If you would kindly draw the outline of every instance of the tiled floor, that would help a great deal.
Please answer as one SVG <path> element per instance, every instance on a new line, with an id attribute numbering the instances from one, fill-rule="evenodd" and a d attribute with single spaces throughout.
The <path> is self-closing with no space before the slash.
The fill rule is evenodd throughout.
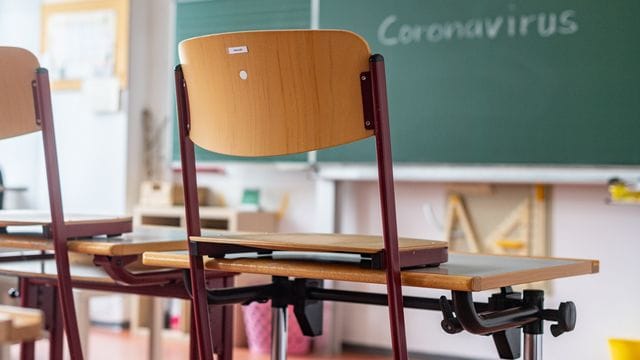
<path id="1" fill-rule="evenodd" d="M 136 335 L 126 332 L 118 332 L 96 328 L 91 329 L 88 360 L 134 359 L 139 360 L 148 360 L 148 353 L 147 336 L 142 334 Z M 163 360 L 188 360 L 188 338 L 169 336 L 163 339 Z M 362 360 L 367 359 L 376 360 L 389 359 L 386 357 L 367 354 L 355 354 L 351 353 L 338 356 L 290 356 L 288 360 Z M 269 355 L 258 355 L 249 353 L 247 349 L 235 349 L 234 354 L 234 360 L 269 360 Z M 36 360 L 47 360 L 48 344 L 46 340 L 42 340 L 37 343 L 36 354 Z M 18 346 L 12 346 L 12 359 L 18 359 Z"/>

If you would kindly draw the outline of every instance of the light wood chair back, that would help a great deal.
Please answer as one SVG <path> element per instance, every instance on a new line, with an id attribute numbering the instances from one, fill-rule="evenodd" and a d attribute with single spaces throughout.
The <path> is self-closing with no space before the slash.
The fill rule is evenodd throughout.
<path id="1" fill-rule="evenodd" d="M 360 74 L 369 69 L 370 50 L 365 40 L 352 32 L 337 30 L 279 30 L 275 31 L 240 32 L 210 35 L 185 40 L 179 44 L 179 55 L 187 89 L 190 124 L 189 136 L 194 143 L 208 150 L 224 154 L 252 157 L 292 154 L 340 145 L 373 136 L 373 130 L 365 130 Z"/>
<path id="2" fill-rule="evenodd" d="M 0 47 L 0 139 L 13 137 L 41 130 L 41 125 L 37 122 L 34 98 L 34 91 L 32 84 L 36 76 L 36 70 L 40 67 L 37 58 L 27 50 L 13 47 Z"/>

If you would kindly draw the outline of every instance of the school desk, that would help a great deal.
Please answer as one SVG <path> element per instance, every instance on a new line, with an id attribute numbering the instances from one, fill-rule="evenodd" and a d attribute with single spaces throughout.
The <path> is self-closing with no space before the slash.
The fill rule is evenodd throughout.
<path id="1" fill-rule="evenodd" d="M 544 320 L 556 322 L 551 328 L 554 335 L 573 330 L 575 323 L 575 306 L 568 302 L 553 310 L 543 308 L 543 292 L 536 290 L 525 290 L 523 299 L 511 291 L 510 286 L 540 281 L 597 273 L 599 266 L 598 261 L 574 259 L 470 254 L 450 252 L 448 262 L 436 267 L 427 267 L 402 270 L 402 285 L 447 290 L 452 291 L 452 300 L 423 298 L 404 296 L 405 307 L 439 311 L 443 313 L 443 330 L 454 333 L 464 330 L 477 334 L 492 335 L 502 358 L 517 358 L 520 354 L 520 330 L 525 332 L 525 359 L 534 359 L 541 354 L 542 324 Z M 318 335 L 321 330 L 321 301 L 326 300 L 371 304 L 386 305 L 386 295 L 327 289 L 322 288 L 322 280 L 334 280 L 381 284 L 385 283 L 385 271 L 361 267 L 361 257 L 344 254 L 276 252 L 271 254 L 253 255 L 249 254 L 229 255 L 225 258 L 205 259 L 205 269 L 210 270 L 270 275 L 274 278 L 272 284 L 251 287 L 209 291 L 209 304 L 241 302 L 269 299 L 275 302 L 282 301 L 294 305 L 296 317 L 306 335 Z M 190 267 L 187 252 L 144 252 L 143 263 L 150 266 L 186 269 Z M 472 292 L 498 289 L 502 291 L 492 296 L 488 303 L 473 302 Z M 283 334 L 274 331 L 273 340 L 282 341 Z M 296 279 L 290 282 L 289 277 Z"/>
<path id="2" fill-rule="evenodd" d="M 32 341 L 41 337 L 43 329 L 43 315 L 41 310 L 33 309 L 28 309 L 12 306 L 0 305 L 0 360 L 6 360 L 10 359 L 8 346 L 12 344 L 19 343 L 26 341 Z"/>
<path id="3" fill-rule="evenodd" d="M 160 251 L 183 250 L 186 244 L 184 231 L 174 229 L 152 228 L 141 228 L 128 233 L 113 237 L 105 236 L 72 240 L 68 241 L 68 248 L 71 253 L 71 277 L 73 288 L 162 297 L 190 299 L 183 282 L 183 270 L 149 268 L 141 265 L 139 261 L 140 255 L 145 251 Z M 51 359 L 61 359 L 62 343 L 62 323 L 55 320 L 59 313 L 55 286 L 57 274 L 56 264 L 47 251 L 53 248 L 51 240 L 43 237 L 42 233 L 11 232 L 0 234 L 0 247 L 24 250 L 35 254 L 29 254 L 0 258 L 0 274 L 18 277 L 20 281 L 20 297 L 24 307 L 45 307 L 45 326 L 50 332 L 51 342 L 57 344 L 50 349 Z M 215 318 L 220 320 L 215 323 L 216 329 L 231 328 L 232 315 L 229 310 L 217 306 L 213 308 Z M 211 275 L 207 280 L 210 287 L 224 287 L 232 285 L 234 275 L 227 273 Z M 216 341 L 217 353 L 231 352 L 231 338 L 219 336 Z M 157 359 L 162 358 L 158 342 L 155 338 L 150 345 L 151 351 L 150 358 Z M 33 356 L 33 342 L 22 346 L 28 358 Z M 90 261 L 73 261 L 79 257 L 73 253 L 90 257 Z M 86 344 L 86 331 L 83 335 Z M 159 336 L 159 331 L 153 333 Z"/>

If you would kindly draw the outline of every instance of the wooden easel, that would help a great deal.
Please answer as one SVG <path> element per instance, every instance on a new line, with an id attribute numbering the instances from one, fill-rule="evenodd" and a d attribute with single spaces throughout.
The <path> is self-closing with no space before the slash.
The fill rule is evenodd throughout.
<path id="1" fill-rule="evenodd" d="M 452 241 L 456 224 L 459 223 L 467 245 L 467 251 L 472 252 L 481 252 L 481 247 L 470 219 L 467 210 L 461 197 L 459 194 L 450 194 L 448 199 L 447 216 L 445 226 L 445 234 L 444 238 L 453 248 Z"/>
<path id="2" fill-rule="evenodd" d="M 492 253 L 501 254 L 536 256 L 547 256 L 546 227 L 546 197 L 544 185 L 534 185 L 532 198 L 526 198 L 521 202 L 497 225 L 495 229 L 480 242 L 477 233 L 474 228 L 467 208 L 461 195 L 457 193 L 450 194 L 448 200 L 444 239 L 450 243 L 450 247 L 455 248 L 454 242 L 456 230 L 458 223 L 467 246 L 466 250 L 472 252 L 488 251 Z"/>
<path id="3" fill-rule="evenodd" d="M 531 210 L 530 199 L 526 198 L 487 236 L 486 242 L 490 247 L 493 253 L 500 254 L 507 254 L 528 255 L 531 236 L 531 224 L 530 217 Z"/>

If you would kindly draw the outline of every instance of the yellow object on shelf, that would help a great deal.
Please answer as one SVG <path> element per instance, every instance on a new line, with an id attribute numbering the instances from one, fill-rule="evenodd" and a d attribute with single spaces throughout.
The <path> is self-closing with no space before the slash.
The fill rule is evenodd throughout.
<path id="1" fill-rule="evenodd" d="M 624 182 L 618 179 L 610 180 L 608 189 L 609 191 L 610 199 L 612 202 L 629 203 L 640 203 L 640 191 L 632 188 Z"/>
<path id="2" fill-rule="evenodd" d="M 611 360 L 635 360 L 640 359 L 640 340 L 620 339 L 613 338 L 609 340 L 609 345 L 611 353 Z"/>
<path id="3" fill-rule="evenodd" d="M 496 240 L 496 245 L 500 247 L 505 250 L 518 250 L 522 249 L 526 246 L 525 242 L 521 240 L 509 239 L 502 239 L 497 241 Z"/>

